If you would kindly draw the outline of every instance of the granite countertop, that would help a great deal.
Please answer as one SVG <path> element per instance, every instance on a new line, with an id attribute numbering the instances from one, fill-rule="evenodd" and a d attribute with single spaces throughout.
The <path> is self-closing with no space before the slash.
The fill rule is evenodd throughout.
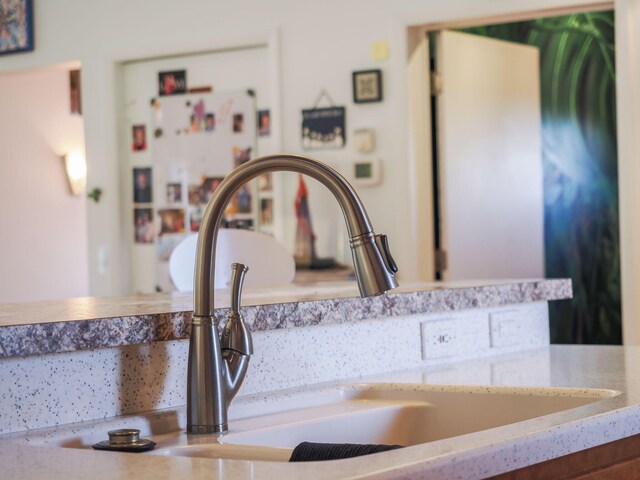
<path id="1" fill-rule="evenodd" d="M 402 284 L 400 288 L 376 297 L 360 298 L 355 282 L 332 282 L 267 289 L 247 289 L 243 295 L 243 314 L 252 331 L 331 324 L 420 313 L 436 313 L 477 308 L 495 307 L 512 304 L 572 298 L 571 281 L 566 279 L 548 280 L 508 280 Z M 114 297 L 88 297 L 65 300 L 27 303 L 0 304 L 0 358 L 67 352 L 188 338 L 193 299 L 191 293 L 167 293 Z M 229 299 L 228 292 L 221 290 L 216 292 L 216 316 L 221 320 L 228 314 Z"/>
<path id="2" fill-rule="evenodd" d="M 48 478 L 54 480 L 73 477 L 88 476 L 95 480 L 118 478 L 192 478 L 196 479 L 227 478 L 275 479 L 280 478 L 334 479 L 343 478 L 483 478 L 640 433 L 640 351 L 638 347 L 572 346 L 553 346 L 517 353 L 368 378 L 367 381 L 418 384 L 462 384 L 484 386 L 504 386 L 593 388 L 619 390 L 622 394 L 580 407 L 506 426 L 365 457 L 329 462 L 292 464 L 272 462 L 170 457 L 116 453 L 95 452 L 88 450 L 15 444 L 15 439 L 4 438 L 0 450 L 1 473 L 8 478 Z"/>

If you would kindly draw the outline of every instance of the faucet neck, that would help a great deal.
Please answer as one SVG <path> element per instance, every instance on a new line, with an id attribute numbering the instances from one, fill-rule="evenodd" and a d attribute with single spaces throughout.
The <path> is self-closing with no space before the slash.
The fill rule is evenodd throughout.
<path id="1" fill-rule="evenodd" d="M 217 188 L 204 213 L 198 238 L 195 269 L 194 288 L 194 315 L 205 317 L 214 315 L 214 295 L 213 291 L 215 275 L 215 255 L 218 230 L 227 206 L 235 192 L 245 183 L 263 174 L 276 171 L 287 171 L 305 174 L 315 179 L 327 187 L 334 195 L 342 210 L 350 239 L 371 233 L 373 230 L 365 210 L 356 192 L 340 174 L 329 166 L 304 156 L 280 154 L 260 157 L 246 163 L 232 171 Z"/>

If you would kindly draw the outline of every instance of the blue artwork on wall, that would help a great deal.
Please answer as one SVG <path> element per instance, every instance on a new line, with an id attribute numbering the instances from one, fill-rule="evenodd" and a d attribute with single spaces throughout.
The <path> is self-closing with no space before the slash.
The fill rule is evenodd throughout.
<path id="1" fill-rule="evenodd" d="M 540 19 L 534 21 L 469 28 L 465 32 L 537 46 L 540 51 L 545 217 L 545 271 L 548 278 L 568 277 L 572 278 L 574 299 L 550 304 L 551 341 L 555 343 L 577 343 L 620 344 L 622 340 L 621 312 L 616 124 L 614 20 L 613 12 L 593 12 Z"/>

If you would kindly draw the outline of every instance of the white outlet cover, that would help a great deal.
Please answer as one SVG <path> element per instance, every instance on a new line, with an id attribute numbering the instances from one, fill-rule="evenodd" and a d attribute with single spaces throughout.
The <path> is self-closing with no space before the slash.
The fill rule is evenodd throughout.
<path id="1" fill-rule="evenodd" d="M 421 324 L 422 356 L 423 360 L 427 360 L 453 356 L 457 353 L 457 344 L 456 325 L 454 319 L 441 320 L 422 322 Z"/>
<path id="2" fill-rule="evenodd" d="M 496 312 L 490 314 L 490 332 L 491 348 L 497 348 L 518 345 L 523 341 L 523 327 L 518 317 L 518 312 L 513 309 L 508 311 Z"/>

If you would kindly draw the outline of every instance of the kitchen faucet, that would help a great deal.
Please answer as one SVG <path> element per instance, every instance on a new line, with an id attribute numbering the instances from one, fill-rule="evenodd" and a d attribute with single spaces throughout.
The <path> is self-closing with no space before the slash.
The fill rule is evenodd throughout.
<path id="1" fill-rule="evenodd" d="M 228 430 L 228 407 L 244 379 L 252 350 L 251 336 L 239 313 L 242 282 L 247 267 L 238 263 L 232 266 L 232 309 L 221 339 L 218 334 L 218 323 L 214 314 L 215 253 L 218 230 L 227 206 L 233 195 L 242 185 L 260 175 L 276 171 L 290 171 L 308 175 L 326 186 L 336 198 L 345 218 L 359 290 L 362 297 L 381 294 L 398 286 L 395 276 L 397 267 L 390 253 L 386 236 L 374 233 L 364 207 L 352 186 L 335 170 L 317 160 L 297 155 L 279 154 L 256 158 L 234 169 L 219 185 L 204 212 L 197 243 L 194 284 L 194 309 L 189 346 L 187 389 L 187 432 L 198 434 L 219 433 Z"/>

